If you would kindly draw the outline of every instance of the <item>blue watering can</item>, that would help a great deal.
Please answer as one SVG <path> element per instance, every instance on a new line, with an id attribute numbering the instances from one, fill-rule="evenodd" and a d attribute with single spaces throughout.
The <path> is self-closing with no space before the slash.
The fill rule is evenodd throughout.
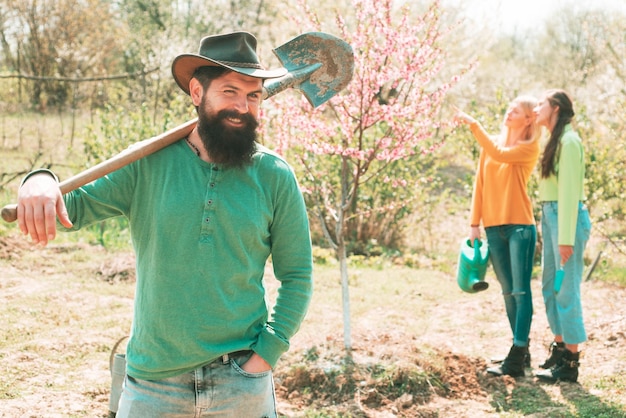
<path id="1" fill-rule="evenodd" d="M 474 242 L 474 246 L 472 247 L 469 239 L 462 240 L 457 272 L 457 283 L 462 290 L 468 293 L 475 293 L 486 289 L 490 286 L 484 279 L 486 274 L 489 252 L 487 241 L 481 241 L 477 239 Z"/>

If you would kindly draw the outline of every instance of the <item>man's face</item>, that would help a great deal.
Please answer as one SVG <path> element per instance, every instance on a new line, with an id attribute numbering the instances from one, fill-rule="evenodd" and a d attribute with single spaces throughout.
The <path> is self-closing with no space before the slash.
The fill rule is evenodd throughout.
<path id="1" fill-rule="evenodd" d="M 198 108 L 198 132 L 207 151 L 214 162 L 228 166 L 240 167 L 250 162 L 256 148 L 256 130 L 258 126 L 257 120 L 262 96 L 262 80 L 233 72 L 229 72 L 222 76 L 213 80 L 206 91 L 202 94 Z"/>

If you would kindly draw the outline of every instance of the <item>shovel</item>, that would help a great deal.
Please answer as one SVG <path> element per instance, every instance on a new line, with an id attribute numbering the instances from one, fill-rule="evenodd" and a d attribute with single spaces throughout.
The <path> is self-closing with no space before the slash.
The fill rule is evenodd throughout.
<path id="1" fill-rule="evenodd" d="M 272 51 L 289 72 L 281 78 L 269 80 L 265 83 L 264 88 L 267 97 L 272 96 L 288 87 L 292 87 L 301 91 L 313 107 L 317 107 L 327 101 L 348 85 L 352 77 L 354 69 L 354 57 L 352 47 L 345 42 L 331 35 L 320 32 L 309 32 L 296 37 Z"/>
<path id="2" fill-rule="evenodd" d="M 320 32 L 310 32 L 298 36 L 277 48 L 273 51 L 288 72 L 284 77 L 265 81 L 263 88 L 263 99 L 268 98 L 288 88 L 294 88 L 302 92 L 312 106 L 316 107 L 326 102 L 349 84 L 354 70 L 354 57 L 352 47 L 344 41 L 331 35 Z M 61 193 L 65 194 L 178 141 L 188 136 L 196 126 L 197 119 L 193 119 L 179 126 L 157 136 L 138 142 L 116 155 L 86 170 L 67 179 L 59 184 Z M 17 218 L 17 204 L 9 204 L 2 208 L 1 215 L 6 222 L 14 222 Z"/>

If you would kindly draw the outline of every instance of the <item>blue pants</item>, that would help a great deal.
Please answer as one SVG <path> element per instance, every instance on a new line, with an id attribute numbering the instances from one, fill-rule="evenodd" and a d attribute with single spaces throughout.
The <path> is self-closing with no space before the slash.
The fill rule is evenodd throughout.
<path id="1" fill-rule="evenodd" d="M 250 354 L 241 354 L 222 362 L 222 358 L 184 374 L 155 381 L 140 380 L 127 376 L 125 382 L 116 418 L 187 418 L 204 417 L 237 418 L 273 418 L 277 416 L 272 371 L 254 374 L 243 371 L 239 366 L 249 359 Z"/>
<path id="2" fill-rule="evenodd" d="M 496 276 L 501 286 L 506 312 L 513 336 L 513 344 L 522 347 L 528 346 L 528 341 L 533 313 L 532 294 L 530 285 L 536 241 L 536 225 L 515 225 L 511 224 L 491 227 L 485 229 L 489 245 L 490 257 Z"/>
<path id="3" fill-rule="evenodd" d="M 558 244 L 558 204 L 554 202 L 544 202 L 542 208 L 543 262 L 542 291 L 548 322 L 553 334 L 562 336 L 565 344 L 579 344 L 587 341 L 587 335 L 584 327 L 581 297 L 581 285 L 584 266 L 583 254 L 591 232 L 591 224 L 588 210 L 581 202 L 578 212 L 574 250 L 573 254 L 564 266 L 564 277 L 559 293 L 554 292 L 554 280 L 556 272 L 560 265 L 560 256 Z"/>

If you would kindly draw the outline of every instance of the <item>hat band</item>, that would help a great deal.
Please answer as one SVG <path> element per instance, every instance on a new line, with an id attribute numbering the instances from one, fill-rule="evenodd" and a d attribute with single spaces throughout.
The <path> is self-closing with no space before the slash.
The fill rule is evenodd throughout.
<path id="1" fill-rule="evenodd" d="M 230 67 L 249 68 L 251 68 L 263 70 L 263 67 L 259 64 L 253 63 L 249 63 L 233 62 L 229 61 L 215 60 L 215 61 Z"/>

